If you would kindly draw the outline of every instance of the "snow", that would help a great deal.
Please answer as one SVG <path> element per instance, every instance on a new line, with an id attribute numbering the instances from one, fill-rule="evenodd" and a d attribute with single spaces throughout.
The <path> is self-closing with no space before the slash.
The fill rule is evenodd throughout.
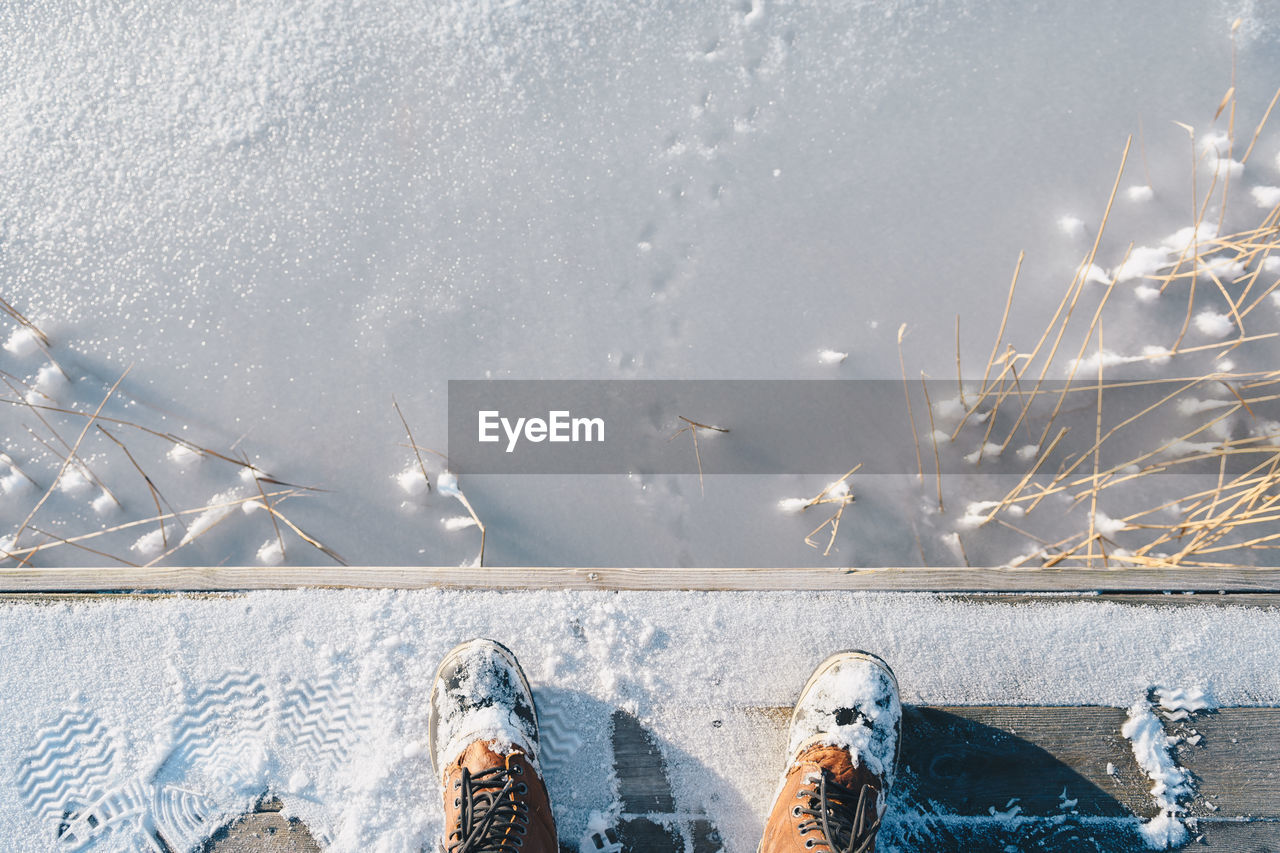
<path id="1" fill-rule="evenodd" d="M 815 674 L 815 680 L 806 694 L 798 700 L 790 728 L 786 756 L 793 757 L 814 744 L 838 747 L 849 752 L 855 766 L 865 766 L 888 785 L 892 784 L 896 771 L 893 761 L 897 754 L 897 736 L 902 713 L 899 699 L 892 679 L 882 667 L 870 660 L 855 659 L 840 662 L 821 675 Z M 842 708 L 853 708 L 862 716 L 849 724 L 838 724 L 836 714 Z"/>
<path id="2" fill-rule="evenodd" d="M 403 491 L 410 496 L 415 496 L 423 494 L 428 490 L 429 482 L 425 476 L 421 467 L 415 461 L 410 463 L 400 472 L 395 476 L 395 480 Z"/>
<path id="3" fill-rule="evenodd" d="M 1181 803 L 1193 794 L 1192 780 L 1187 772 L 1177 765 L 1171 749 L 1175 739 L 1168 736 L 1147 701 L 1143 698 L 1130 707 L 1128 718 L 1121 730 L 1122 735 L 1130 740 L 1134 756 L 1139 765 L 1153 783 L 1151 792 L 1160 813 L 1142 825 L 1141 832 L 1149 848 L 1163 850 L 1182 845 L 1189 835 L 1179 816 L 1185 811 Z"/>
<path id="4" fill-rule="evenodd" d="M 278 565 L 283 562 L 285 555 L 279 539 L 271 539 L 263 543 L 259 548 L 256 555 L 258 560 L 261 564 L 271 566 Z"/>
<path id="5" fill-rule="evenodd" d="M 1203 412 L 1229 408 L 1237 403 L 1236 399 L 1198 399 L 1191 397 L 1186 397 L 1178 400 L 1174 406 L 1180 415 L 1187 416 Z"/>
<path id="6" fill-rule="evenodd" d="M 963 416 L 967 409 L 966 406 L 959 396 L 955 396 L 942 400 L 938 400 L 933 403 L 934 414 L 940 420 L 957 420 Z"/>
<path id="7" fill-rule="evenodd" d="M 1138 607 L 1083 600 L 1014 604 L 906 594 L 388 591 L 311 591 L 2 605 L 0 643 L 7 651 L 0 679 L 0 767 L 19 768 L 45 728 L 69 712 L 98 720 L 101 745 L 115 750 L 104 768 L 104 785 L 112 790 L 165 763 L 173 746 L 206 736 L 187 711 L 205 701 L 221 732 L 238 731 L 243 751 L 219 752 L 216 775 L 194 758 L 170 761 L 160 780 L 232 805 L 269 787 L 293 810 L 304 809 L 315 833 L 333 838 L 329 850 L 417 849 L 433 845 L 440 830 L 436 788 L 425 751 L 427 698 L 437 662 L 460 640 L 488 635 L 511 646 L 532 682 L 544 733 L 542 757 L 562 838 L 575 847 L 593 813 L 614 810 L 616 789 L 608 783 L 610 714 L 618 707 L 630 709 L 664 747 L 679 808 L 706 812 L 725 837 L 728 853 L 753 851 L 784 758 L 781 738 L 760 733 L 757 707 L 790 706 L 818 662 L 837 649 L 864 647 L 886 658 L 898 676 L 903 702 L 921 704 L 1079 704 L 1130 707 L 1154 685 L 1197 685 L 1220 706 L 1280 703 L 1280 614 L 1243 606 Z M 11 853 L 44 852 L 41 829 L 11 775 L 0 775 L 0 834 Z M 1181 785 L 1145 699 L 1128 728 L 1170 803 Z M 329 744 L 323 753 L 271 745 L 308 743 L 313 736 Z M 1200 704 L 1190 686 L 1185 694 L 1165 693 L 1172 704 Z M 912 821 L 891 796 L 889 821 Z M 965 649 L 939 666 L 937 648 Z M 58 648 L 58 667 L 46 666 L 50 648 Z"/>
<path id="8" fill-rule="evenodd" d="M 1060 231 L 1067 236 L 1078 239 L 1083 237 L 1085 233 L 1085 222 L 1076 216 L 1064 215 L 1058 219 L 1058 226 Z"/>
<path id="9" fill-rule="evenodd" d="M 240 504 L 257 503 L 257 501 L 245 501 L 239 488 L 229 490 L 215 494 L 207 502 L 207 508 L 192 521 L 182 539 L 181 544 L 189 543 L 226 519 Z"/>
<path id="10" fill-rule="evenodd" d="M 826 365 L 831 365 L 843 363 L 849 356 L 849 352 L 843 352 L 830 349 L 824 349 L 819 352 L 818 357 L 819 363 Z"/>
<path id="11" fill-rule="evenodd" d="M 1245 274 L 1246 266 L 1236 259 L 1219 255 L 1210 258 L 1198 267 L 1199 274 L 1210 278 L 1215 278 L 1224 283 L 1233 282 Z"/>
<path id="12" fill-rule="evenodd" d="M 32 484 L 30 480 L 22 474 L 16 466 L 9 465 L 8 473 L 0 478 L 0 489 L 6 495 L 20 495 L 31 490 Z"/>
<path id="13" fill-rule="evenodd" d="M 451 472 L 446 471 L 441 473 L 437 479 L 437 489 L 442 495 L 456 496 L 460 494 L 456 475 Z"/>
<path id="14" fill-rule="evenodd" d="M 849 496 L 851 492 L 851 488 L 847 478 L 827 483 L 823 490 L 825 497 L 837 500 Z"/>
<path id="15" fill-rule="evenodd" d="M 91 503 L 94 512 L 100 516 L 104 516 L 112 513 L 119 508 L 119 505 L 114 497 L 109 493 L 105 491 L 100 491 L 99 494 Z"/>
<path id="16" fill-rule="evenodd" d="M 1000 505 L 1000 501 L 974 501 L 967 504 L 963 515 L 957 523 L 957 526 L 963 529 L 974 529 L 986 523 L 992 510 Z"/>
<path id="17" fill-rule="evenodd" d="M 1218 236 L 1219 228 L 1215 222 L 1201 221 L 1200 223 L 1183 227 L 1163 239 L 1162 246 L 1171 253 L 1181 254 L 1185 252 L 1189 252 L 1208 244 Z"/>
<path id="18" fill-rule="evenodd" d="M 1194 318 L 1195 328 L 1204 335 L 1214 338 L 1222 338 L 1231 333 L 1235 328 L 1234 320 L 1229 313 L 1222 313 L 1207 309 L 1196 314 Z"/>
<path id="19" fill-rule="evenodd" d="M 1080 358 L 1071 360 L 1064 366 L 1064 376 L 1097 377 L 1100 363 L 1104 372 L 1107 368 L 1119 365 L 1147 363 L 1154 364 L 1162 364 L 1168 362 L 1171 354 L 1169 350 L 1159 345 L 1145 345 L 1140 355 L 1124 355 L 1108 349 L 1095 350 L 1090 354 Z"/>
<path id="20" fill-rule="evenodd" d="M 169 461 L 181 468 L 187 468 L 201 461 L 203 457 L 201 453 L 186 444 L 180 443 L 175 443 L 166 455 Z"/>
<path id="21" fill-rule="evenodd" d="M 1136 185 L 1126 188 L 1125 192 L 1125 196 L 1131 203 L 1145 203 L 1151 201 L 1154 197 L 1154 189 L 1148 185 Z"/>
<path id="22" fill-rule="evenodd" d="M 1152 276 L 1164 267 L 1170 264 L 1170 251 L 1164 248 L 1140 246 L 1131 250 L 1127 258 L 1115 268 L 1111 270 L 1108 277 L 1114 279 L 1119 283 L 1141 278 Z"/>
<path id="23" fill-rule="evenodd" d="M 77 464 L 68 464 L 58 482 L 58 489 L 67 495 L 81 495 L 91 487 L 91 480 L 81 466 Z"/>
<path id="24" fill-rule="evenodd" d="M 526 726 L 514 711 L 521 687 L 520 675 L 502 659 L 496 657 L 483 645 L 472 645 L 458 653 L 457 684 L 433 693 L 432 699 L 436 730 L 438 754 L 433 758 L 435 768 L 441 772 L 473 742 L 483 741 L 496 753 L 507 754 L 517 747 L 526 754 L 535 768 L 539 766 L 539 742 L 533 739 L 533 725 Z"/>
<path id="25" fill-rule="evenodd" d="M 1258 186 L 1251 189 L 1251 194 L 1254 201 L 1258 207 L 1268 209 L 1273 208 L 1280 204 L 1280 187 L 1272 186 Z"/>
<path id="26" fill-rule="evenodd" d="M 145 557 L 153 556 L 161 552 L 167 532 L 158 527 L 136 538 L 130 549 Z"/>
<path id="27" fill-rule="evenodd" d="M 811 499 L 797 498 L 785 498 L 778 501 L 778 509 L 784 513 L 792 514 L 800 512 L 812 504 Z"/>
<path id="28" fill-rule="evenodd" d="M 1217 159 L 1213 165 L 1215 173 L 1221 177 L 1229 177 L 1233 179 L 1240 177 L 1244 171 L 1244 164 L 1240 161 L 1227 157 Z"/>
<path id="29" fill-rule="evenodd" d="M 1215 709 L 1217 705 L 1211 695 L 1203 687 L 1194 686 L 1177 688 L 1167 687 L 1160 687 L 1155 690 L 1161 708 L 1167 711 L 1181 711 L 1192 712 Z"/>
<path id="30" fill-rule="evenodd" d="M 23 357 L 29 356 L 37 350 L 39 345 L 39 340 L 35 333 L 27 326 L 18 326 L 13 329 L 3 347 L 14 356 Z"/>
<path id="31" fill-rule="evenodd" d="M 1087 267 L 1083 267 L 1085 281 L 1094 283 L 1109 284 L 1111 280 L 1105 269 L 1095 264 L 1088 264 Z"/>
<path id="32" fill-rule="evenodd" d="M 43 399 L 58 400 L 64 398 L 69 388 L 69 383 L 61 368 L 51 364 L 40 368 L 37 373 L 32 392 L 27 396 L 28 402 L 38 402 Z"/>
<path id="33" fill-rule="evenodd" d="M 988 442 L 983 444 L 980 448 L 964 456 L 965 461 L 972 465 L 976 465 L 980 464 L 982 460 L 998 458 L 1001 454 L 1003 446 Z"/>
<path id="34" fill-rule="evenodd" d="M 1119 519 L 1113 519 L 1104 512 L 1098 511 L 1094 513 L 1094 528 L 1097 533 L 1105 537 L 1111 537 L 1123 530 L 1128 526 L 1127 522 Z"/>

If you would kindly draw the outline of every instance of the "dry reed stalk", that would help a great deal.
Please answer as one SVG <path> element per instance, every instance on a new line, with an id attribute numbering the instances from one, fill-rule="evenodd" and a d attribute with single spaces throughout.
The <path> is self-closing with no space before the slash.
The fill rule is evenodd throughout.
<path id="1" fill-rule="evenodd" d="M 287 556 L 286 550 L 277 519 L 277 514 L 272 506 L 263 489 L 261 480 L 257 476 L 253 476 L 253 481 L 261 499 L 262 504 L 267 510 L 270 516 L 277 541 L 281 551 L 282 558 Z M 244 462 L 252 468 L 247 453 L 244 456 Z"/>
<path id="2" fill-rule="evenodd" d="M 165 511 L 161 505 L 162 496 L 158 488 L 136 460 L 125 444 L 109 432 L 99 423 L 96 428 L 110 440 L 118 446 L 145 482 L 155 505 L 157 514 L 161 514 Z M 168 548 L 167 534 L 163 521 L 160 521 L 159 526 L 163 547 Z M 172 505 L 165 499 L 164 504 L 172 510 Z"/>
<path id="3" fill-rule="evenodd" d="M 26 407 L 65 449 L 65 454 L 52 447 L 29 427 L 26 428 L 33 438 L 45 447 L 56 457 L 65 459 L 67 455 L 71 455 L 74 463 L 87 477 L 90 481 L 97 485 L 110 496 L 116 504 L 121 505 L 117 497 L 78 454 L 72 454 L 72 449 L 53 426 L 44 418 L 36 408 L 26 401 L 9 380 L 6 375 L 2 380 Z"/>
<path id="4" fill-rule="evenodd" d="M 920 378 L 929 417 L 930 429 L 930 435 L 935 463 L 936 487 L 939 513 L 946 513 L 943 499 L 940 457 L 937 443 L 936 428 L 933 415 L 933 411 L 925 374 L 922 370 Z"/>
<path id="5" fill-rule="evenodd" d="M 42 346 L 47 348 L 50 344 L 48 337 L 37 327 L 12 305 L 7 301 L 0 297 L 0 308 L 22 326 L 29 330 L 38 340 Z"/>
<path id="6" fill-rule="evenodd" d="M 431 484 L 425 464 L 419 451 L 407 421 L 404 416 L 393 394 L 392 400 L 395 410 L 405 430 L 409 440 L 410 446 L 412 446 L 423 477 L 426 483 L 427 491 L 431 492 Z"/>
<path id="7" fill-rule="evenodd" d="M 1248 147 L 1241 160 L 1242 164 L 1247 164 L 1249 158 L 1260 135 L 1280 97 L 1280 88 L 1278 88 L 1265 111 L 1262 119 L 1255 130 Z"/>
<path id="8" fill-rule="evenodd" d="M 23 532 L 39 510 L 50 497 L 86 435 L 96 419 L 131 369 L 131 367 L 126 369 L 111 387 L 81 431 L 70 453 L 64 460 L 55 478 L 38 502 L 27 515 L 12 538 L 10 552 L 13 553 Z"/>
<path id="9" fill-rule="evenodd" d="M 15 400 L 0 396 L 0 403 L 7 403 L 13 405 L 23 405 L 35 409 L 84 418 L 88 418 L 92 421 L 125 426 L 185 447 L 197 453 L 215 458 L 242 468 L 246 467 L 245 462 L 173 434 L 160 431 L 136 422 L 104 415 L 92 415 L 86 412 L 54 406 L 30 403 L 21 399 Z M 261 472 L 263 482 L 304 491 L 322 493 L 329 490 L 316 487 L 286 482 Z"/>
<path id="10" fill-rule="evenodd" d="M 902 347 L 903 339 L 908 325 L 904 323 L 898 328 L 897 339 L 897 348 L 899 357 L 902 383 L 907 412 L 914 444 L 918 471 L 918 482 L 923 482 L 923 465 L 919 439 L 914 418 L 905 368 L 905 362 Z"/>
<path id="11" fill-rule="evenodd" d="M 1025 256 L 1025 252 L 1020 252 L 1007 294 L 1001 321 L 984 373 L 980 393 L 985 392 L 990 371 L 1004 336 L 1020 272 Z M 901 332 L 898 338 L 901 339 Z"/>
<path id="12" fill-rule="evenodd" d="M 862 467 L 862 463 L 858 463 L 838 479 L 830 483 L 816 495 L 801 506 L 799 510 L 803 511 L 815 506 L 827 504 L 836 504 L 837 508 L 832 516 L 813 529 L 805 538 L 805 543 L 811 547 L 817 548 L 818 544 L 812 538 L 829 525 L 831 532 L 826 546 L 823 552 L 824 557 L 829 555 L 834 544 L 844 509 L 855 501 L 855 496 L 846 481 Z M 828 494 L 842 486 L 839 494 L 829 497 Z M 921 544 L 922 558 L 923 560 L 923 549 Z"/>
<path id="13" fill-rule="evenodd" d="M 729 433 L 730 429 L 694 421 L 682 415 L 678 415 L 679 420 L 685 422 L 686 426 L 679 429 L 668 439 L 669 442 L 685 432 L 690 432 L 692 438 L 699 479 L 700 491 L 705 497 L 705 491 L 703 477 L 703 469 L 701 464 L 698 437 L 698 429 L 706 429 L 721 433 Z"/>
<path id="14" fill-rule="evenodd" d="M 251 496 L 217 504 L 212 504 L 127 522 L 68 538 L 59 542 L 52 542 L 32 547 L 12 549 L 8 552 L 11 556 L 18 557 L 29 556 L 44 550 L 63 544 L 74 544 L 124 530 L 184 516 L 198 514 L 212 509 L 242 504 L 249 501 L 258 500 L 257 496 Z M 286 489 L 266 493 L 271 497 L 302 495 L 302 491 L 295 489 L 290 490 Z"/>
<path id="15" fill-rule="evenodd" d="M 1100 321 L 1102 313 L 1118 281 L 1118 273 L 1113 275 L 1094 313 L 1084 339 L 1075 359 L 1071 363 L 1067 378 L 1062 391 L 1058 394 L 1058 400 L 1040 437 L 1039 443 L 1043 443 L 1060 411 L 1077 370 L 1092 339 L 1094 332 Z M 1122 266 L 1132 252 L 1133 244 L 1131 242 L 1120 265 Z M 1101 348 L 1098 353 L 1099 367 L 1101 369 L 1103 355 Z M 1119 182 L 1119 174 L 1117 180 L 1117 187 Z M 1086 268 L 1092 264 L 1091 260 Z"/>
<path id="16" fill-rule="evenodd" d="M 1093 545 L 1097 514 L 1097 502 L 1099 486 L 1100 449 L 1102 442 L 1103 382 L 1103 325 L 1100 319 L 1097 326 L 1098 336 L 1097 397 L 1095 425 L 1095 442 L 1092 454 L 1093 463 L 1088 535 L 1090 544 L 1087 559 L 1089 567 L 1093 567 Z M 1106 556 L 1103 550 L 1103 561 L 1106 566 Z"/>
<path id="17" fill-rule="evenodd" d="M 274 520 L 278 519 L 282 522 L 305 542 L 323 553 L 342 566 L 347 566 L 350 564 L 334 551 L 309 534 L 281 513 L 278 509 L 279 500 L 276 506 L 267 501 L 264 494 L 262 505 L 270 514 Z"/>
<path id="18" fill-rule="evenodd" d="M 129 567 L 138 568 L 139 564 L 113 554 L 86 546 L 77 542 L 69 541 L 58 535 L 41 529 L 33 525 L 29 528 L 34 532 L 47 537 L 48 540 L 54 540 L 72 547 L 122 564 Z"/>

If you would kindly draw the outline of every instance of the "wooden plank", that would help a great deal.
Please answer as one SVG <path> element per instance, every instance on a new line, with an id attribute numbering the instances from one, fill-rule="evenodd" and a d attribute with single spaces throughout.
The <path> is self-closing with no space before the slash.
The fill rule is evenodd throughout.
<path id="1" fill-rule="evenodd" d="M 891 817 L 881 836 L 881 840 L 894 842 L 892 849 L 906 851 L 928 851 L 932 853 L 1008 853 L 1012 851 L 1045 851 L 1049 853 L 1143 853 L 1149 849 L 1138 834 L 1139 822 L 1135 819 L 1079 819 L 1043 820 L 1010 824 L 997 820 L 946 821 L 920 816 L 897 822 Z M 1280 853 L 1280 823 L 1269 821 L 1234 822 L 1222 821 L 1201 821 L 1182 850 L 1186 853 Z"/>
<path id="2" fill-rule="evenodd" d="M 1078 802 L 1073 809 L 1086 817 L 1154 816 L 1156 812 L 1149 792 L 1151 784 L 1134 760 L 1129 742 L 1119 732 L 1128 715 L 1125 709 L 1085 706 L 907 706 L 904 710 L 902 795 L 914 804 L 934 803 L 947 814 L 979 817 L 1017 805 L 1024 816 L 1051 817 L 1062 814 L 1063 795 Z M 1189 807 L 1190 815 L 1214 819 L 1280 819 L 1280 707 L 1232 707 L 1198 715 L 1184 723 L 1165 723 L 1170 734 L 1201 735 L 1197 744 L 1178 743 L 1175 759 L 1196 778 L 1196 795 Z M 786 725 L 792 709 L 779 706 L 758 711 L 780 728 Z"/>
<path id="3" fill-rule="evenodd" d="M 1185 848 L 1192 853 L 1280 853 L 1280 822 L 1271 820 L 1241 821 L 1203 820 L 1198 821 L 1195 833 L 1199 837 Z"/>
<path id="4" fill-rule="evenodd" d="M 1092 824 L 1066 821 L 1007 829 L 992 821 L 947 827 L 936 825 L 927 833 L 931 853 L 1006 853 L 1011 849 L 1030 849 L 1028 842 L 1049 842 L 1052 846 L 1035 848 L 1062 852 L 1085 850 L 1124 853 L 1145 849 L 1134 840 L 1132 829 L 1128 824 Z M 208 842 L 200 853 L 321 853 L 322 849 L 298 821 L 283 818 L 276 812 L 255 812 L 240 818 Z M 1187 849 L 1196 853 L 1280 853 L 1280 821 L 1200 820 L 1194 831 L 1195 837 Z M 683 839 L 674 838 L 667 829 L 646 820 L 648 833 L 636 832 L 625 838 L 612 830 L 599 834 L 598 853 L 683 853 Z M 718 833 L 704 820 L 694 841 L 694 851 L 714 851 L 720 848 Z M 577 853 L 578 847 L 561 840 L 561 853 Z M 912 834 L 919 839 L 923 833 L 913 829 Z"/>
<path id="5" fill-rule="evenodd" d="M 679 851 L 686 853 L 717 853 L 721 846 L 718 831 L 703 815 L 678 808 L 674 798 L 660 746 L 654 738 L 633 715 L 618 709 L 612 716 L 611 740 L 621 813 L 613 830 L 589 839 L 599 853 L 663 853 Z"/>
<path id="6" fill-rule="evenodd" d="M 1217 592 L 1141 593 L 943 593 L 937 596 L 984 605 L 1042 605 L 1046 603 L 1103 602 L 1132 607 L 1252 607 L 1264 610 L 1280 610 L 1280 593 L 1221 593 Z M 200 592 L 166 590 L 129 590 L 125 592 L 98 592 L 0 593 L 0 603 L 19 602 L 47 605 L 63 602 L 113 601 L 117 599 L 212 598 L 237 598 L 253 593 L 251 589 L 205 590 Z"/>
<path id="7" fill-rule="evenodd" d="M 1153 811 L 1148 782 L 1135 761 L 1128 743 L 1119 733 L 1127 715 L 1124 709 L 1089 706 L 907 706 L 904 710 L 899 797 L 916 806 L 959 816 L 990 817 L 992 810 L 1005 811 L 1017 805 L 1020 815 L 1034 817 L 1061 817 L 1064 799 L 1077 801 L 1072 810 L 1089 817 L 1130 817 Z M 792 709 L 781 707 L 760 710 L 780 728 L 786 727 Z M 1108 763 L 1116 773 L 1106 773 Z"/>
<path id="8" fill-rule="evenodd" d="M 951 814 L 990 817 L 992 808 L 1002 812 L 1018 806 L 1022 815 L 1048 817 L 1063 815 L 1065 801 L 1076 800 L 1073 810 L 1084 816 L 1125 817 L 1153 811 L 1149 782 L 1136 764 L 1128 743 L 1119 733 L 1127 714 L 1122 709 L 1095 707 L 1063 708 L 1041 707 L 909 707 L 905 709 L 902 758 L 908 798 L 915 803 L 935 803 Z M 1109 762 L 1116 769 L 1113 776 L 1105 772 Z"/>
<path id="9" fill-rule="evenodd" d="M 1006 853 L 1010 849 L 1134 853 L 1146 849 L 1137 832 L 1140 821 L 1156 814 L 1149 786 L 1119 730 L 1128 713 L 1122 709 L 1095 707 L 910 707 L 905 708 L 903 766 L 885 834 L 901 848 L 939 853 Z M 1269 771 L 1280 708 L 1233 708 L 1197 718 L 1193 723 L 1204 739 L 1179 751 L 1201 786 L 1190 813 L 1212 815 L 1192 831 L 1198 838 L 1191 849 L 1245 853 L 1280 850 L 1280 818 L 1239 818 L 1245 811 L 1275 816 L 1280 808 L 1280 789 Z M 632 717 L 615 714 L 614 748 L 623 812 L 614 834 L 600 836 L 597 853 L 661 853 L 689 850 L 689 816 L 660 792 L 670 791 L 657 744 Z M 1252 762 L 1258 740 L 1267 744 L 1257 755 L 1262 767 L 1244 768 L 1240 755 L 1223 755 L 1212 747 L 1233 737 Z M 701 818 L 702 840 L 691 848 L 701 853 L 715 853 L 718 836 L 713 825 Z M 791 709 L 778 707 L 755 710 L 780 728 L 787 724 Z M 627 814 L 651 807 L 660 808 L 663 814 Z M 1008 822 L 1002 814 L 1017 809 L 1018 821 Z M 1211 797 L 1221 803 L 1218 812 L 1207 808 Z M 1249 794 L 1231 799 L 1245 787 Z"/>
<path id="10" fill-rule="evenodd" d="M 70 592 L 146 590 L 201 591 L 304 588 L 453 588 L 591 590 L 835 590 L 979 592 L 1047 592 L 1156 593 L 1177 591 L 1240 593 L 1280 593 L 1280 569 L 1248 568 L 1206 570 L 930 568 L 822 569 L 734 568 L 692 569 L 662 568 L 584 568 L 532 567 L 468 569 L 439 567 L 176 567 L 143 569 L 128 567 L 46 569 L 28 568 L 0 568 L 0 592 Z"/>
<path id="11" fill-rule="evenodd" d="M 295 818 L 287 818 L 280 814 L 280 802 L 268 800 L 259 806 L 257 810 L 241 817 L 221 829 L 200 848 L 201 853 L 319 853 L 323 850 L 305 826 Z"/>
<path id="12" fill-rule="evenodd" d="M 1184 724 L 1166 724 L 1166 731 L 1185 733 L 1193 730 L 1202 737 L 1195 745 L 1179 743 L 1176 756 L 1179 764 L 1192 772 L 1196 778 L 1197 792 L 1190 813 L 1208 818 L 1240 817 L 1280 819 L 1280 708 L 1258 707 L 1254 708 L 1224 708 L 1216 712 L 1196 715 L 1195 719 Z"/>
<path id="13" fill-rule="evenodd" d="M 1155 814 L 1149 785 L 1119 732 L 1127 713 L 1122 709 L 1098 707 L 907 706 L 904 717 L 902 770 L 887 831 L 910 842 L 910 848 L 950 853 L 1002 853 L 1009 849 L 1136 851 L 1143 849 L 1135 832 L 1140 819 Z M 1280 850 L 1280 708 L 1227 708 L 1166 727 L 1192 726 L 1203 738 L 1195 745 L 1180 745 L 1178 761 L 1196 775 L 1198 791 L 1189 811 L 1200 819 L 1194 833 L 1202 836 L 1192 849 L 1244 853 Z M 659 743 L 632 715 L 614 712 L 612 740 L 621 813 L 615 826 L 591 840 L 599 853 L 717 853 L 720 834 L 707 817 L 684 809 L 674 798 Z M 204 849 L 205 853 L 314 853 L 320 849 L 302 825 L 274 814 L 279 804 L 269 803 L 222 830 Z M 790 708 L 774 707 L 755 711 L 781 729 L 787 724 Z M 1011 825 L 999 814 L 1016 808 L 1021 820 Z M 569 838 L 562 849 L 576 849 Z"/>
<path id="14" fill-rule="evenodd" d="M 1224 592 L 1180 592 L 1165 593 L 1045 593 L 1028 594 L 1024 593 L 941 593 L 947 597 L 978 603 L 1013 604 L 1043 604 L 1047 602 L 1106 602 L 1131 606 L 1176 607 L 1201 606 L 1226 606 L 1271 609 L 1280 608 L 1280 595 L 1272 593 Z"/>

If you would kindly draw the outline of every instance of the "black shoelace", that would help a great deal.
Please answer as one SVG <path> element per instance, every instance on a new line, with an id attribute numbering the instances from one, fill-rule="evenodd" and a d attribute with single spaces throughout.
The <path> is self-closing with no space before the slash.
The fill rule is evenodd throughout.
<path id="1" fill-rule="evenodd" d="M 498 767 L 473 775 L 463 767 L 461 779 L 454 787 L 460 792 L 454 803 L 460 808 L 458 821 L 446 847 L 447 853 L 513 853 L 521 847 L 528 830 L 528 808 L 522 797 L 529 790 L 524 782 L 514 782 L 509 769 Z"/>
<path id="2" fill-rule="evenodd" d="M 825 769 L 816 778 L 810 778 L 813 788 L 800 790 L 797 796 L 808 797 L 808 809 L 797 805 L 793 812 L 795 816 L 807 815 L 808 819 L 800 821 L 796 827 L 802 835 L 815 830 L 820 830 L 821 838 L 814 836 L 806 839 L 805 846 L 810 849 L 823 844 L 833 853 L 866 853 L 872 849 L 881 823 L 877 805 L 878 792 L 874 786 L 865 783 L 856 791 L 838 784 Z"/>

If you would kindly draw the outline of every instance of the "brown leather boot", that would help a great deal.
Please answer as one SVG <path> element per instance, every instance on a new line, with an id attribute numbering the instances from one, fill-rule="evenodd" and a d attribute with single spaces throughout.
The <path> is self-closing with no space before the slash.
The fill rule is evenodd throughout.
<path id="1" fill-rule="evenodd" d="M 821 847 L 825 853 L 873 853 L 888 793 L 896 772 L 900 738 L 901 710 L 896 679 L 887 664 L 875 655 L 855 650 L 835 654 L 820 665 L 808 681 L 793 712 L 790 729 L 788 763 L 759 848 L 762 853 L 807 853 Z"/>
<path id="2" fill-rule="evenodd" d="M 472 640 L 453 649 L 441 663 L 432 692 L 428 744 L 444 796 L 445 835 L 440 848 L 448 853 L 558 853 L 557 836 L 547 790 L 538 765 L 539 744 L 536 711 L 528 684 L 513 654 L 501 644 L 487 640 Z"/>

